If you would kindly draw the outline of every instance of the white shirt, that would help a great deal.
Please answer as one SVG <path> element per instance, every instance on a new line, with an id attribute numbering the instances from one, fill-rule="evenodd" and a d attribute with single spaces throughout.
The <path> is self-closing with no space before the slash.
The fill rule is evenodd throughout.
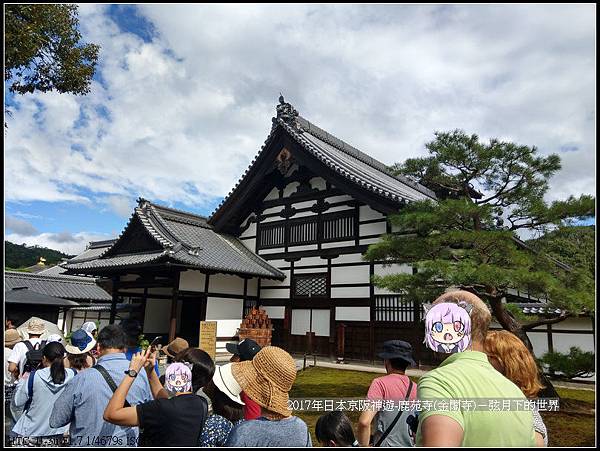
<path id="1" fill-rule="evenodd" d="M 13 384 L 15 381 L 14 376 L 8 370 L 9 361 L 8 360 L 9 355 L 12 353 L 12 349 L 5 347 L 4 350 L 4 384 L 7 385 Z"/>
<path id="2" fill-rule="evenodd" d="M 8 358 L 8 362 L 18 364 L 19 370 L 19 374 L 22 378 L 23 374 L 23 371 L 26 359 L 26 354 L 28 351 L 28 349 L 24 342 L 18 342 L 13 348 Z M 31 338 L 27 340 L 34 346 L 43 341 L 41 338 Z"/>

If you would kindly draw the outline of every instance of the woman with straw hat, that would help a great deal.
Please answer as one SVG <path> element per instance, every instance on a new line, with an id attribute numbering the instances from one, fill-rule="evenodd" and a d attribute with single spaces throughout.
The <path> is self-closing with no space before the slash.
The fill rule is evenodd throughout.
<path id="1" fill-rule="evenodd" d="M 288 407 L 289 394 L 296 377 L 296 367 L 295 362 L 291 355 L 282 349 L 274 346 L 267 346 L 257 353 L 253 360 L 232 364 L 232 374 L 246 395 L 262 407 L 262 415 L 258 419 L 246 421 L 233 428 L 225 446 L 241 447 L 311 447 L 312 443 L 306 423 L 299 418 L 291 415 L 291 411 Z"/>

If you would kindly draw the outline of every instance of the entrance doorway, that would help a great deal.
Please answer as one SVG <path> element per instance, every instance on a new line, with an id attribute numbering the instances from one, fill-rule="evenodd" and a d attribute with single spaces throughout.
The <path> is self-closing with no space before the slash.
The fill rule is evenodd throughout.
<path id="1" fill-rule="evenodd" d="M 206 306 L 206 300 L 205 296 L 199 296 L 197 297 L 190 297 L 180 298 L 179 301 L 181 308 L 178 332 L 177 336 L 183 338 L 188 341 L 190 347 L 199 347 L 199 339 L 200 321 L 205 320 Z"/>

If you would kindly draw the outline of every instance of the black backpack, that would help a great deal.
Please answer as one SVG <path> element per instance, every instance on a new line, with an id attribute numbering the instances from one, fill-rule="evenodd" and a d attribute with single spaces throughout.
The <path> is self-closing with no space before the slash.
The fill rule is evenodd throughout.
<path id="1" fill-rule="evenodd" d="M 42 353 L 44 348 L 46 344 L 46 340 L 41 341 L 41 342 L 34 346 L 28 339 L 24 343 L 28 350 L 26 354 L 26 358 L 23 370 L 23 373 L 30 373 L 35 370 L 39 367 L 42 361 L 43 354 Z"/>

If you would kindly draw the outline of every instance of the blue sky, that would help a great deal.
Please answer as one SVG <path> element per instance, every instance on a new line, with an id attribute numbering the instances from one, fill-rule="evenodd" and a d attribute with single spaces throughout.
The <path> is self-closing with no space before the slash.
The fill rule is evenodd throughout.
<path id="1" fill-rule="evenodd" d="M 238 180 L 267 137 L 280 91 L 303 116 L 387 164 L 426 154 L 424 144 L 432 139 L 434 131 L 460 128 L 486 139 L 494 137 L 537 146 L 542 154 L 559 153 L 564 168 L 550 182 L 548 201 L 595 192 L 595 5 L 447 5 L 443 6 L 367 5 L 82 5 L 79 17 L 84 41 L 101 44 L 100 60 L 91 91 L 86 97 L 52 93 L 4 97 L 13 112 L 5 136 L 5 237 L 13 242 L 44 245 L 72 253 L 81 251 L 89 240 L 110 238 L 122 231 L 139 196 L 177 208 L 208 216 Z"/>

